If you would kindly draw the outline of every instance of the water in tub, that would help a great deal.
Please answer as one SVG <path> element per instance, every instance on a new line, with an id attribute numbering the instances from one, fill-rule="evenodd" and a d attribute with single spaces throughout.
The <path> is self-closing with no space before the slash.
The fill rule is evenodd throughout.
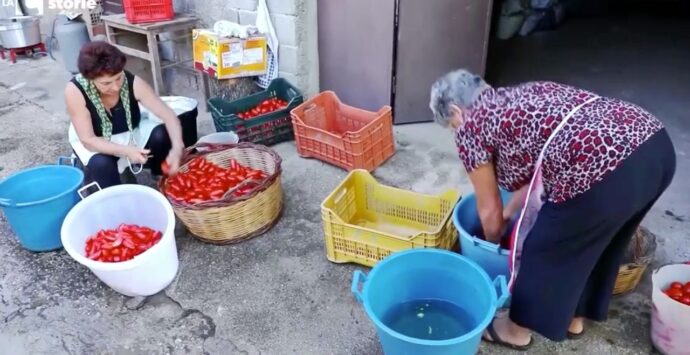
<path id="1" fill-rule="evenodd" d="M 431 300 L 417 300 L 401 303 L 394 306 L 385 313 L 382 321 L 390 328 L 399 333 L 413 338 L 427 340 L 445 340 L 459 337 L 471 331 L 475 326 L 474 321 L 468 312 L 454 303 L 442 300 L 429 299 Z"/>

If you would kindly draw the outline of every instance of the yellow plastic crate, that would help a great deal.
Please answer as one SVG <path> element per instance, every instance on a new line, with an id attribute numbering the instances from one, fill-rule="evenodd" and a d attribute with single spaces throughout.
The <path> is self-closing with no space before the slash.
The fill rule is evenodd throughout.
<path id="1" fill-rule="evenodd" d="M 458 237 L 457 231 L 453 225 L 451 216 L 454 207 L 461 197 L 459 191 L 451 189 L 439 195 L 427 195 L 382 185 L 367 170 L 357 169 L 350 172 L 346 178 L 323 202 L 321 207 L 325 239 L 325 247 L 328 260 L 337 263 L 346 263 L 351 262 L 372 267 L 378 262 L 392 253 L 403 250 L 415 248 L 434 248 L 451 249 Z"/>

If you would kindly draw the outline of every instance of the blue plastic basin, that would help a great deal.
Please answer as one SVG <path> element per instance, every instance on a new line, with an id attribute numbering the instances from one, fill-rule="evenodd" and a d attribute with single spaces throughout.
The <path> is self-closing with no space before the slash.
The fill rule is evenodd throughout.
<path id="1" fill-rule="evenodd" d="M 508 279 L 509 273 L 508 260 L 509 250 L 501 248 L 500 245 L 488 242 L 477 236 L 475 231 L 481 231 L 481 225 L 476 206 L 476 198 L 474 194 L 464 195 L 453 211 L 453 222 L 459 234 L 460 253 L 472 260 L 482 267 L 488 274 L 490 278 L 495 278 L 498 276 L 504 276 Z M 512 194 L 505 191 L 501 191 L 501 195 L 504 205 L 509 201 Z"/>
<path id="2" fill-rule="evenodd" d="M 47 251 L 62 248 L 60 230 L 65 216 L 79 200 L 77 189 L 82 185 L 84 176 L 82 171 L 71 166 L 51 165 L 45 165 L 17 172 L 0 182 L 0 205 L 12 229 L 23 247 L 32 251 Z"/>
<path id="3" fill-rule="evenodd" d="M 502 276 L 493 281 L 476 263 L 456 253 L 444 250 L 443 249 L 413 249 L 393 254 L 380 262 L 365 276 L 360 270 L 353 273 L 352 292 L 363 307 L 376 328 L 384 353 L 390 355 L 452 355 L 475 354 L 478 350 L 482 334 L 494 316 L 497 309 L 504 304 L 508 296 L 506 281 Z M 471 330 L 455 338 L 443 340 L 431 340 L 409 337 L 392 329 L 382 321 L 386 313 L 395 306 L 405 302 L 428 299 L 443 300 L 454 304 L 463 309 L 472 320 Z M 500 288 L 500 296 L 496 289 Z"/>

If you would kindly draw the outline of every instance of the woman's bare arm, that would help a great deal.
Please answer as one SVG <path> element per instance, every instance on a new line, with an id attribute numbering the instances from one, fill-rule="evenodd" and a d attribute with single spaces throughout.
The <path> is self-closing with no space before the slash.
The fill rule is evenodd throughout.
<path id="1" fill-rule="evenodd" d="M 142 79 L 135 75 L 134 84 L 134 90 L 137 100 L 157 117 L 163 121 L 171 141 L 173 149 L 184 149 L 184 143 L 182 137 L 182 129 L 178 117 L 172 109 L 160 99 L 151 86 Z"/>
<path id="2" fill-rule="evenodd" d="M 478 167 L 472 171 L 469 176 L 474 188 L 477 201 L 477 208 L 484 234 L 485 239 L 490 242 L 495 243 L 499 243 L 505 224 L 503 217 L 503 206 L 493 164 L 491 162 Z"/>
<path id="3" fill-rule="evenodd" d="M 529 185 L 526 185 L 513 192 L 511 199 L 504 209 L 503 213 L 503 217 L 505 220 L 509 220 L 517 213 L 522 209 L 528 191 Z"/>

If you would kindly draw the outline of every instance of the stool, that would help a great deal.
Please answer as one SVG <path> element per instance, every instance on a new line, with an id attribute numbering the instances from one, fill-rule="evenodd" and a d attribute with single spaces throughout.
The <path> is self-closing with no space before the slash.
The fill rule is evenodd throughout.
<path id="1" fill-rule="evenodd" d="M 181 66 L 183 63 L 192 62 L 192 59 L 186 60 L 180 60 L 171 62 L 161 61 L 158 48 L 159 39 L 159 35 L 166 32 L 185 31 L 185 35 L 168 39 L 166 40 L 172 41 L 180 39 L 188 39 L 191 45 L 192 30 L 196 27 L 198 20 L 195 16 L 181 14 L 177 14 L 173 20 L 150 23 L 134 24 L 129 23 L 124 14 L 109 15 L 101 16 L 105 29 L 108 42 L 115 46 L 127 55 L 145 60 L 150 62 L 153 80 L 153 86 L 157 95 L 162 96 L 164 89 L 162 78 L 162 69 L 177 66 Z M 118 36 L 128 33 L 127 32 L 146 36 L 148 51 L 140 50 L 123 44 L 118 42 Z M 193 68 L 190 64 L 189 69 L 193 72 Z"/>

